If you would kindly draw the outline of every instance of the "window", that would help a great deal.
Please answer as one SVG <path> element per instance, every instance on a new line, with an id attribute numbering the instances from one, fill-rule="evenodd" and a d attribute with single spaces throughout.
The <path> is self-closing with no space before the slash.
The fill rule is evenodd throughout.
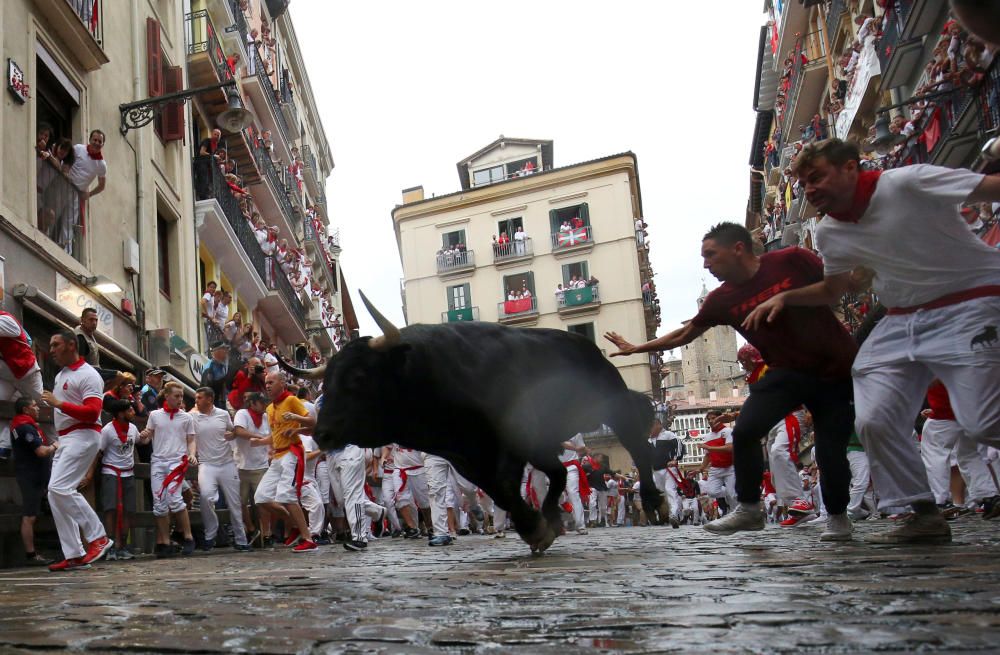
<path id="1" fill-rule="evenodd" d="M 471 306 L 471 298 L 470 283 L 456 285 L 447 287 L 447 294 L 448 310 L 466 309 Z"/>
<path id="2" fill-rule="evenodd" d="M 503 165 L 499 165 L 479 170 L 473 172 L 473 186 L 478 186 L 501 181 L 505 178 Z"/>
<path id="3" fill-rule="evenodd" d="M 549 212 L 550 218 L 550 231 L 554 234 L 559 233 L 564 223 L 570 227 L 590 227 L 588 203 L 581 203 L 581 204 L 558 209 L 554 209 Z"/>
<path id="4" fill-rule="evenodd" d="M 539 165 L 536 157 L 530 157 L 528 158 L 507 163 L 506 166 L 507 177 L 517 177 L 530 174 L 539 171 Z"/>
<path id="5" fill-rule="evenodd" d="M 570 288 L 570 284 L 574 279 L 586 281 L 590 278 L 588 263 L 585 261 L 562 265 L 562 282 L 564 288 Z"/>
<path id="6" fill-rule="evenodd" d="M 596 343 L 594 322 L 585 323 L 567 326 L 569 332 L 583 336 Z"/>
<path id="7" fill-rule="evenodd" d="M 533 275 L 532 271 L 518 274 L 504 276 L 503 281 L 503 295 L 505 300 L 513 294 L 523 293 L 526 289 L 532 298 L 536 296 Z"/>
<path id="8" fill-rule="evenodd" d="M 169 299 L 171 294 L 170 279 L 170 250 L 169 246 L 170 228 L 170 224 L 162 215 L 157 214 L 157 248 L 158 280 L 160 292 Z"/>
<path id="9" fill-rule="evenodd" d="M 466 242 L 465 237 L 465 230 L 459 230 L 457 231 L 450 232 L 442 234 L 442 244 L 445 249 L 452 247 L 459 244 L 465 245 Z"/>
<path id="10" fill-rule="evenodd" d="M 150 98 L 183 90 L 183 72 L 181 67 L 169 65 L 160 43 L 160 23 L 152 18 L 147 18 L 147 84 Z M 154 120 L 154 129 L 162 141 L 166 142 L 184 139 L 184 102 L 174 102 L 165 105 L 161 112 Z"/>

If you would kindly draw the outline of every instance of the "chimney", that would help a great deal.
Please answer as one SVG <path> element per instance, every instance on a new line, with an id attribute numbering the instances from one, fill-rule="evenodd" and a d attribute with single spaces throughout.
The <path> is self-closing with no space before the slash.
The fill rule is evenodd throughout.
<path id="1" fill-rule="evenodd" d="M 424 200 L 424 190 L 422 185 L 413 187 L 402 190 L 402 200 L 403 204 L 407 204 Z"/>

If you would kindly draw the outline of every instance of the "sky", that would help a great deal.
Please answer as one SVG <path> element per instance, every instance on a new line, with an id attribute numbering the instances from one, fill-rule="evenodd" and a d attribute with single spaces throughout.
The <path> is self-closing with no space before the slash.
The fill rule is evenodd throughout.
<path id="1" fill-rule="evenodd" d="M 723 0 L 718 2 L 546 0 L 532 3 L 414 2 L 331 2 L 327 0 L 294 0 L 289 9 L 336 167 L 326 185 L 331 225 L 340 230 L 343 269 L 364 334 L 379 333 L 356 295 L 359 288 L 397 325 L 403 325 L 400 291 L 401 266 L 390 214 L 404 188 L 423 185 L 427 197 L 455 192 L 461 188 L 455 163 L 501 136 L 553 140 L 556 167 L 630 150 L 637 154 L 643 204 L 662 315 L 661 335 L 694 314 L 703 283 L 711 289 L 719 284 L 703 269 L 699 254 L 701 235 L 718 220 L 744 221 L 749 189 L 749 154 L 755 116 L 752 107 L 762 3 L 754 0 Z"/>

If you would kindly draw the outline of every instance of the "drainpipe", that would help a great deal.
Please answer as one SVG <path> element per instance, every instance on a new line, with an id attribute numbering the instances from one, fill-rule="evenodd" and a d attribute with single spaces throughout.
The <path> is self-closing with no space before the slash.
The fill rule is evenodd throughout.
<path id="1" fill-rule="evenodd" d="M 143 247 L 146 242 L 143 233 L 144 219 L 144 195 L 143 182 L 145 178 L 145 169 L 144 160 L 137 151 L 136 147 L 141 151 L 141 130 L 132 130 L 137 146 L 132 146 L 127 137 L 125 139 L 133 153 L 134 159 L 136 198 L 136 239 L 139 245 L 140 272 L 142 271 Z M 139 3 L 130 3 L 131 11 L 133 59 L 133 97 L 137 99 L 145 97 L 141 82 L 141 64 L 144 39 L 140 33 Z M 147 355 L 145 311 L 142 289 L 143 283 L 141 276 L 137 286 L 134 274 L 130 276 L 136 308 L 136 320 L 139 333 L 137 337 L 138 354 L 144 359 Z"/>

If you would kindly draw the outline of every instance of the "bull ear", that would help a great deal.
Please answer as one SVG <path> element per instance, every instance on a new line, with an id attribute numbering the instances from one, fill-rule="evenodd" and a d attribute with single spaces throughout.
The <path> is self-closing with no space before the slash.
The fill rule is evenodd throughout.
<path id="1" fill-rule="evenodd" d="M 400 343 L 400 331 L 397 327 L 375 308 L 363 292 L 359 290 L 363 302 L 367 310 L 383 333 L 383 335 L 370 340 L 369 345 L 373 350 L 382 351 L 387 351 Z"/>

